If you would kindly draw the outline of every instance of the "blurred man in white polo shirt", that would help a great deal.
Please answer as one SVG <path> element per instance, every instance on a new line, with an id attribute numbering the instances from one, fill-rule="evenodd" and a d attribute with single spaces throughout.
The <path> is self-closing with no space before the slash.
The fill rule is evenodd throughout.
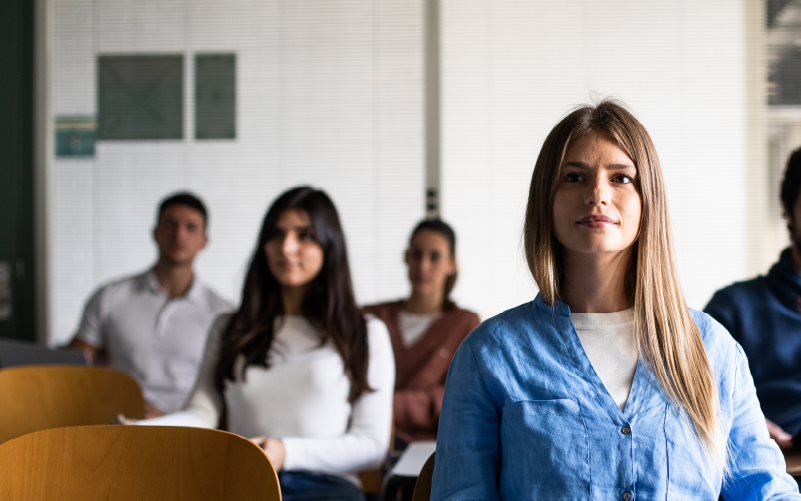
<path id="1" fill-rule="evenodd" d="M 196 196 L 185 192 L 171 195 L 161 202 L 153 237 L 159 249 L 158 260 L 154 267 L 140 274 L 116 280 L 99 288 L 88 301 L 81 322 L 69 347 L 83 350 L 88 359 L 128 373 L 140 383 L 147 403 L 147 416 L 152 417 L 180 409 L 195 382 L 210 325 L 217 315 L 232 308 L 227 302 L 200 281 L 194 273 L 193 265 L 196 255 L 207 246 L 207 212 L 205 206 Z"/>

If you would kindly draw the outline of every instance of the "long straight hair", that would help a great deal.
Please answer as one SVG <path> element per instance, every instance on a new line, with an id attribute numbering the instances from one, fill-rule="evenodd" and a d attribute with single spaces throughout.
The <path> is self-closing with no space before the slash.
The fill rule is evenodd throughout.
<path id="1" fill-rule="evenodd" d="M 349 400 L 353 402 L 370 389 L 367 382 L 368 354 L 366 325 L 354 297 L 344 235 L 336 209 L 330 198 L 321 190 L 303 186 L 290 189 L 278 197 L 265 215 L 243 286 L 241 305 L 231 318 L 222 334 L 221 349 L 215 376 L 218 391 L 222 392 L 225 380 L 244 379 L 245 369 L 251 365 L 269 367 L 268 353 L 273 343 L 275 322 L 283 316 L 284 309 L 281 285 L 270 272 L 264 246 L 276 235 L 278 218 L 287 210 L 299 210 L 308 214 L 313 230 L 313 237 L 325 252 L 322 269 L 309 285 L 305 293 L 301 307 L 302 315 L 323 334 L 322 342 L 331 341 L 341 357 L 351 386 Z M 240 355 L 243 359 L 240 375 L 233 372 Z"/>
<path id="2" fill-rule="evenodd" d="M 574 141 L 593 132 L 604 132 L 631 158 L 637 168 L 642 209 L 639 233 L 626 279 L 626 293 L 634 305 L 635 337 L 639 354 L 649 365 L 670 397 L 687 412 L 701 440 L 724 471 L 726 467 L 727 444 L 720 428 L 719 399 L 714 375 L 698 327 L 692 317 L 681 290 L 672 244 L 671 230 L 662 172 L 656 150 L 648 133 L 641 123 L 619 103 L 606 99 L 595 106 L 580 107 L 561 120 L 548 135 L 537 159 L 531 181 L 524 228 L 524 245 L 529 268 L 546 303 L 553 307 L 560 298 L 560 285 L 563 281 L 564 259 L 563 251 L 553 232 L 553 202 L 566 152 Z"/>

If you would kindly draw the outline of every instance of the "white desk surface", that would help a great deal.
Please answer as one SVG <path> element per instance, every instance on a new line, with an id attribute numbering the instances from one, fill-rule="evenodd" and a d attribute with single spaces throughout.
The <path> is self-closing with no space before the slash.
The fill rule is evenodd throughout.
<path id="1" fill-rule="evenodd" d="M 421 441 L 419 442 L 412 442 L 403 452 L 400 458 L 391 471 L 389 475 L 412 477 L 418 477 L 421 470 L 427 460 L 435 450 L 436 446 L 436 441 Z"/>

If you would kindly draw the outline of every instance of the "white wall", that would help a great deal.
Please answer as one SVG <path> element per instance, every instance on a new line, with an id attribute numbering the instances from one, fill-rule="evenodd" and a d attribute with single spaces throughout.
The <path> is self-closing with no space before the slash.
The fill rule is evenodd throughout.
<path id="1" fill-rule="evenodd" d="M 186 188 L 198 192 L 210 206 L 210 244 L 197 263 L 200 276 L 231 300 L 237 299 L 246 261 L 254 245 L 260 221 L 272 199 L 288 187 L 303 183 L 325 188 L 337 204 L 347 234 L 358 299 L 366 303 L 406 293 L 406 282 L 400 259 L 410 227 L 424 214 L 422 6 L 419 1 L 360 1 L 138 0 L 52 0 L 53 50 L 52 115 L 96 115 L 96 55 L 119 53 L 181 53 L 185 55 L 185 139 L 177 141 L 100 141 L 94 159 L 85 160 L 51 159 L 49 174 L 53 180 L 49 242 L 52 247 L 50 305 L 50 343 L 66 342 L 76 326 L 84 301 L 97 285 L 116 276 L 137 272 L 151 265 L 156 255 L 151 235 L 157 203 L 168 192 Z M 229 141 L 194 141 L 192 60 L 195 51 L 234 52 L 237 58 L 237 139 Z"/>
<path id="2" fill-rule="evenodd" d="M 303 181 L 328 189 L 340 208 L 347 231 L 359 300 L 367 302 L 406 293 L 401 254 L 411 224 L 423 214 L 423 5 L 421 0 L 256 1 L 170 0 L 50 0 L 53 30 L 52 116 L 95 113 L 95 55 L 105 53 L 178 52 L 186 54 L 186 140 L 155 142 L 100 142 L 94 160 L 51 160 L 51 342 L 65 341 L 75 326 L 84 300 L 96 285 L 112 277 L 146 268 L 156 256 L 150 237 L 156 203 L 167 191 L 189 187 L 205 197 L 211 209 L 211 246 L 199 260 L 200 274 L 229 298 L 236 299 L 244 265 L 268 201 L 285 188 Z M 668 187 L 681 276 L 690 304 L 701 309 L 716 288 L 767 269 L 786 239 L 775 204 L 777 168 L 766 164 L 763 27 L 764 3 L 760 0 L 661 1 L 657 0 L 567 1 L 441 0 L 442 215 L 456 226 L 459 238 L 460 277 L 455 294 L 457 301 L 486 317 L 534 297 L 535 289 L 522 257 L 521 230 L 531 169 L 546 133 L 572 106 L 612 95 L 625 101 L 651 132 L 661 156 Z M 229 51 L 237 53 L 237 137 L 236 141 L 193 141 L 191 57 L 197 51 Z"/>
<path id="3" fill-rule="evenodd" d="M 702 308 L 715 289 L 768 267 L 784 241 L 779 215 L 749 203 L 769 188 L 772 199 L 777 186 L 759 186 L 761 192 L 752 194 L 753 177 L 764 177 L 765 163 L 753 165 L 749 142 L 764 142 L 766 137 L 750 135 L 748 126 L 759 118 L 766 101 L 752 99 L 753 89 L 747 88 L 749 30 L 761 30 L 760 20 L 745 15 L 754 2 L 722 0 L 701 2 L 678 0 L 673 2 L 630 0 L 599 2 L 591 0 L 526 2 L 502 0 L 442 0 L 443 215 L 454 223 L 461 238 L 461 285 L 457 290 L 465 302 L 486 316 L 531 299 L 536 291 L 523 258 L 521 232 L 530 176 L 541 145 L 548 132 L 573 106 L 611 96 L 624 100 L 653 135 L 664 168 L 681 277 L 690 306 Z M 762 239 L 759 253 L 749 248 L 749 239 Z"/>

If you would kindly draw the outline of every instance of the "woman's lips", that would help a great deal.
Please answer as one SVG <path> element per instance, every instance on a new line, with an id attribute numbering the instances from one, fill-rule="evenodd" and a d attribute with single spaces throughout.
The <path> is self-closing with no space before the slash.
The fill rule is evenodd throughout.
<path id="1" fill-rule="evenodd" d="M 619 224 L 613 219 L 603 215 L 592 215 L 581 218 L 577 222 L 577 224 L 591 228 L 604 228 Z"/>

